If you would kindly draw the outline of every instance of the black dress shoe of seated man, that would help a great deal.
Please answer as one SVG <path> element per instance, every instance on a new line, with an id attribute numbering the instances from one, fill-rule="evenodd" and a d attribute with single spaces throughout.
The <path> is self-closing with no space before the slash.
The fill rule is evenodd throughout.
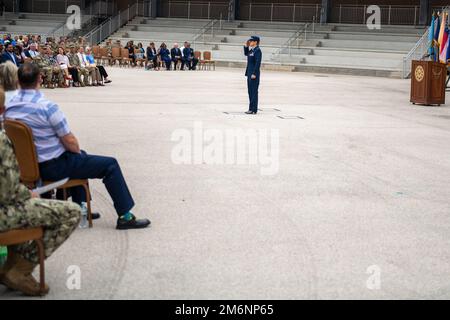
<path id="1" fill-rule="evenodd" d="M 151 223 L 148 219 L 137 219 L 133 214 L 131 218 L 132 219 L 125 219 L 121 217 L 119 219 L 118 217 L 116 229 L 120 230 L 135 229 L 145 228 L 149 226 Z"/>
<path id="2" fill-rule="evenodd" d="M 101 218 L 101 217 L 100 213 L 96 212 L 92 212 L 91 214 L 92 218 L 92 220 L 96 220 Z"/>

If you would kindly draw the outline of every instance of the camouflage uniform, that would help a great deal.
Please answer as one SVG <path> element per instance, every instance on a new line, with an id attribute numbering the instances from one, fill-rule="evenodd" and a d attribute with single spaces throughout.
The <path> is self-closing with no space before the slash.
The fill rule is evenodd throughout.
<path id="1" fill-rule="evenodd" d="M 53 70 L 53 73 L 56 77 L 59 85 L 62 86 L 63 86 L 65 82 L 64 79 L 64 73 L 63 71 L 57 62 L 56 58 L 53 56 L 44 55 L 44 59 L 46 58 L 48 59 Z"/>
<path id="2" fill-rule="evenodd" d="M 49 61 L 43 58 L 41 54 L 33 58 L 33 63 L 34 63 L 39 67 L 40 71 L 44 78 L 45 84 L 51 84 L 52 80 L 53 72 L 53 68 L 50 66 Z"/>
<path id="3" fill-rule="evenodd" d="M 53 38 L 51 45 L 50 43 L 50 47 L 53 53 L 59 52 L 58 51 L 59 46 L 57 42 L 56 44 L 56 42 Z"/>
<path id="4" fill-rule="evenodd" d="M 0 131 L 0 232 L 5 232 L 12 229 L 35 227 L 44 227 L 44 234 L 43 238 L 45 250 L 45 257 L 48 258 L 70 235 L 74 231 L 78 224 L 80 219 L 80 207 L 76 204 L 71 202 L 31 198 L 30 192 L 24 185 L 19 182 L 20 175 L 18 166 L 11 143 L 4 132 Z M 32 263 L 39 263 L 37 245 L 33 242 L 8 247 L 8 248 Z"/>
<path id="5" fill-rule="evenodd" d="M 33 62 L 37 64 L 37 65 L 41 71 L 45 78 L 45 82 L 48 86 L 48 84 L 52 84 L 53 75 L 55 75 L 57 78 L 58 83 L 61 85 L 64 83 L 64 76 L 63 72 L 59 66 L 57 64 L 55 59 L 45 54 L 37 56 L 33 60 Z"/>

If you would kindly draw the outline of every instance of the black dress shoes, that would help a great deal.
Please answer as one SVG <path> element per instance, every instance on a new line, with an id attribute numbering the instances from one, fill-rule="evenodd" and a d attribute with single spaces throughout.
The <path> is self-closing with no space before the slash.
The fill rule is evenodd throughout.
<path id="1" fill-rule="evenodd" d="M 91 213 L 92 219 L 93 220 L 101 219 L 99 218 L 101 217 L 100 213 L 94 212 Z"/>
<path id="2" fill-rule="evenodd" d="M 120 218 L 117 221 L 116 229 L 120 230 L 135 229 L 145 228 L 147 227 L 152 223 L 147 219 L 137 219 L 133 214 L 132 219 L 128 220 L 127 220 Z"/>
<path id="3" fill-rule="evenodd" d="M 245 114 L 255 114 L 257 113 L 252 111 L 248 110 L 250 111 L 245 112 Z"/>

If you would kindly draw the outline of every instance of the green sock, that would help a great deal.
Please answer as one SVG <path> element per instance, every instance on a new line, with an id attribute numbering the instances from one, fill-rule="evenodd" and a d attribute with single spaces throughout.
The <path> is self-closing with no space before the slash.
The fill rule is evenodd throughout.
<path id="1" fill-rule="evenodd" d="M 119 218 L 126 220 L 127 221 L 128 221 L 132 219 L 133 217 L 132 213 L 130 212 L 128 212 L 126 213 Z"/>

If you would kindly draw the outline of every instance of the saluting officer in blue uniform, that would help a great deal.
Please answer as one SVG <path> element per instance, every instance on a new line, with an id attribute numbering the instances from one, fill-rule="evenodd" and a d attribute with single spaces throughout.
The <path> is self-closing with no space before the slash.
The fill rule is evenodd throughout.
<path id="1" fill-rule="evenodd" d="M 247 66 L 245 75 L 247 78 L 248 91 L 249 99 L 249 109 L 245 114 L 256 114 L 258 110 L 258 91 L 260 80 L 260 69 L 262 58 L 262 54 L 261 50 L 259 46 L 260 38 L 256 36 L 252 36 L 247 42 L 244 46 L 244 53 L 247 57 Z"/>

